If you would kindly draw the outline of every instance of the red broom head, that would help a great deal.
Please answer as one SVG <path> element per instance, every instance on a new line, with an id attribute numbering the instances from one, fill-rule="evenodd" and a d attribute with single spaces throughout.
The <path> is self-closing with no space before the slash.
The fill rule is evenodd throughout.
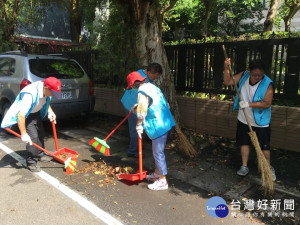
<path id="1" fill-rule="evenodd" d="M 89 145 L 93 145 L 96 141 L 94 138 L 89 141 Z"/>

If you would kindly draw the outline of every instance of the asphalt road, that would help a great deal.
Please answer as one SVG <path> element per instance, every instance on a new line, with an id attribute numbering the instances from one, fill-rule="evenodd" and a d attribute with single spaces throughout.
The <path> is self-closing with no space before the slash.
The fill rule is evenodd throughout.
<path id="1" fill-rule="evenodd" d="M 0 183 L 0 206 L 1 224 L 119 224 L 149 224 L 153 225 L 170 224 L 175 225 L 196 224 L 226 224 L 230 225 L 241 224 L 261 224 L 260 220 L 255 220 L 244 217 L 235 217 L 215 218 L 208 215 L 205 208 L 210 194 L 206 191 L 172 177 L 168 177 L 170 188 L 166 191 L 151 191 L 147 189 L 148 181 L 136 182 L 128 182 L 116 180 L 112 183 L 107 185 L 99 185 L 105 177 L 90 173 L 84 173 L 69 175 L 64 174 L 63 165 L 57 162 L 41 163 L 42 173 L 31 173 L 19 162 L 3 150 L 7 147 L 19 155 L 21 163 L 26 153 L 24 144 L 17 138 L 2 131 L 0 135 L 1 146 L 0 157 L 0 171 L 1 176 Z M 114 153 L 109 157 L 104 157 L 97 152 L 88 145 L 88 140 L 95 136 L 105 136 L 109 131 L 102 134 L 84 125 L 78 126 L 71 122 L 67 122 L 57 128 L 59 148 L 65 147 L 76 151 L 80 154 L 77 168 L 82 168 L 89 162 L 103 160 L 112 166 L 127 165 L 137 168 L 137 160 L 126 158 L 127 138 L 116 136 L 111 138 L 109 144 Z M 53 152 L 55 147 L 50 125 L 46 125 L 46 149 Z M 146 157 L 151 160 L 151 146 L 145 142 L 144 149 Z M 67 192 L 62 191 L 65 185 L 68 190 Z M 50 184 L 49 182 L 52 178 L 57 179 Z M 154 168 L 146 168 L 149 172 Z M 60 183 L 53 186 L 56 181 Z"/>

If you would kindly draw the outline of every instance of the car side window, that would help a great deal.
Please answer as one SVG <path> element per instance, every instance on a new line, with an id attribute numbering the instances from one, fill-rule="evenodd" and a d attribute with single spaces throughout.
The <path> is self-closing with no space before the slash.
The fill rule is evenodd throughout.
<path id="1" fill-rule="evenodd" d="M 14 74 L 15 70 L 15 60 L 10 58 L 1 58 L 0 61 L 0 76 L 10 76 Z"/>

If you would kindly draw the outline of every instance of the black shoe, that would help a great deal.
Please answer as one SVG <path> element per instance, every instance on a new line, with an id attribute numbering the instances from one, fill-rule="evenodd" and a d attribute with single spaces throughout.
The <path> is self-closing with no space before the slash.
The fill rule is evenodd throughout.
<path id="1" fill-rule="evenodd" d="M 43 155 L 45 156 L 40 157 L 38 160 L 42 162 L 50 162 L 52 159 L 53 158 L 47 155 Z"/>
<path id="2" fill-rule="evenodd" d="M 128 157 L 133 158 L 139 158 L 139 154 L 137 153 L 135 154 L 127 154 Z M 143 153 L 142 156 L 143 160 L 145 157 L 145 156 Z"/>
<path id="3" fill-rule="evenodd" d="M 30 164 L 32 165 L 28 165 L 27 168 L 32 172 L 40 172 L 41 170 L 41 168 L 36 164 Z"/>

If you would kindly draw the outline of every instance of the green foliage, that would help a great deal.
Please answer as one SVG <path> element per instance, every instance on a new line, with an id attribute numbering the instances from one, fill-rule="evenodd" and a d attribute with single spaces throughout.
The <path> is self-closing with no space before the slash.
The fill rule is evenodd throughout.
<path id="1" fill-rule="evenodd" d="M 199 92 L 194 92 L 186 91 L 181 95 L 193 98 L 210 99 L 214 100 L 218 100 L 222 101 L 227 100 L 231 100 L 232 98 L 232 96 L 231 95 L 219 94 L 214 94 Z"/>
<path id="2" fill-rule="evenodd" d="M 132 24 L 128 12 L 127 4 L 119 4 L 116 2 L 111 2 L 109 6 L 109 16 L 103 12 L 102 17 L 99 17 L 98 24 L 94 29 L 97 35 L 95 35 L 93 41 L 97 43 L 96 47 L 100 52 L 99 56 L 96 62 L 95 68 L 99 71 L 97 79 L 95 82 L 109 85 L 114 84 L 114 86 L 126 86 L 126 77 L 129 72 L 139 69 L 137 56 L 135 50 L 135 46 L 131 46 L 135 39 L 135 30 Z"/>
<path id="3" fill-rule="evenodd" d="M 14 50 L 17 46 L 15 45 L 13 36 L 19 33 L 16 27 L 27 26 L 35 26 L 43 12 L 41 6 L 44 4 L 48 4 L 48 0 L 39 0 L 23 1 L 19 1 L 19 5 L 15 8 L 15 0 L 5 0 L 4 3 L 3 11 L 0 12 L 0 25 L 2 29 L 0 31 L 0 51 Z M 6 15 L 5 22 L 4 21 L 4 15 Z M 15 20 L 14 15 L 17 15 Z"/>
<path id="4" fill-rule="evenodd" d="M 263 6 L 261 0 L 219 0 L 215 9 L 212 13 L 212 17 L 217 17 L 218 19 L 210 22 L 209 27 L 213 34 L 218 35 L 225 33 L 230 36 L 235 36 L 240 35 L 244 33 L 250 33 L 259 32 L 263 30 L 263 25 L 258 22 L 262 19 L 262 12 Z"/>
<path id="5" fill-rule="evenodd" d="M 199 8 L 201 8 L 201 4 L 199 0 L 178 0 L 174 7 L 170 10 L 166 12 L 164 16 L 164 20 L 162 26 L 165 39 L 172 38 L 173 40 L 177 40 L 182 38 L 182 34 L 195 36 L 193 34 L 197 30 L 199 30 L 201 20 L 199 16 Z"/>
<path id="6" fill-rule="evenodd" d="M 283 1 L 278 10 L 278 12 L 275 18 L 275 27 L 276 31 L 278 31 L 280 30 L 282 26 L 282 21 L 283 23 L 284 19 L 289 20 L 287 19 L 292 19 L 292 18 L 300 8 L 300 1 L 288 0 Z"/>
<path id="7" fill-rule="evenodd" d="M 0 53 L 5 52 L 11 50 L 15 48 L 15 45 L 12 43 L 3 39 L 3 35 L 4 33 L 3 29 L 0 29 Z M 1 19 L 2 17 L 0 17 L 0 27 L 3 27 L 3 20 Z M 0 11 L 0 16 L 1 16 L 1 12 Z"/>
<path id="8" fill-rule="evenodd" d="M 48 4 L 48 3 L 42 1 L 36 0 L 32 0 L 34 1 L 22 1 L 20 4 L 20 6 L 18 16 L 18 20 L 17 22 L 20 27 L 33 27 L 37 26 L 40 20 L 40 19 L 45 12 L 46 8 L 42 6 L 44 6 Z M 15 32 L 18 33 L 17 29 Z"/>
<path id="9" fill-rule="evenodd" d="M 218 0 L 211 13 L 211 15 L 207 25 L 208 27 L 207 36 L 224 36 L 224 34 L 231 36 L 237 36 L 246 33 L 250 33 L 261 32 L 263 29 L 263 25 L 259 22 L 262 18 L 262 12 L 263 6 L 261 0 Z M 175 7 L 165 14 L 163 26 L 163 37 L 165 41 L 171 41 L 169 40 L 177 41 L 186 37 L 194 38 L 195 39 L 199 38 L 201 23 L 201 19 L 205 12 L 205 8 L 202 1 L 196 0 L 180 0 L 176 3 Z"/>
<path id="10" fill-rule="evenodd" d="M 165 45 L 169 45 L 188 44 L 211 43 L 222 42 L 231 42 L 240 41 L 259 40 L 272 39 L 293 38 L 299 38 L 300 36 L 300 32 L 296 32 L 274 31 L 268 31 L 270 32 L 258 33 L 251 33 L 243 34 L 239 36 L 226 36 L 220 37 L 210 36 L 205 39 L 200 40 L 194 39 L 187 39 L 179 41 L 174 41 L 164 42 Z"/>
<path id="11" fill-rule="evenodd" d="M 103 9 L 104 12 L 109 1 L 103 0 L 82 0 L 83 16 L 84 16 L 83 21 L 85 27 L 89 32 L 93 32 L 94 28 L 94 23 L 96 16 L 96 9 L 98 12 L 98 9 Z"/>

